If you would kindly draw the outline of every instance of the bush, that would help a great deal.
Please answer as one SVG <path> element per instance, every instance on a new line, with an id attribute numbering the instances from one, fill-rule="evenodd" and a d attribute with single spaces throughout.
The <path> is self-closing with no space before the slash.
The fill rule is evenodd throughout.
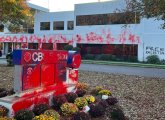
<path id="1" fill-rule="evenodd" d="M 114 97 L 108 97 L 110 98 L 106 99 L 107 103 L 110 105 L 114 105 L 119 101 Z"/>
<path id="2" fill-rule="evenodd" d="M 81 111 L 87 104 L 88 106 L 88 103 L 86 99 L 82 97 L 79 97 L 78 99 L 77 97 L 74 103 Z"/>
<path id="3" fill-rule="evenodd" d="M 44 113 L 45 111 L 49 109 L 49 106 L 46 104 L 38 104 L 34 106 L 33 111 L 35 115 L 39 115 Z"/>
<path id="4" fill-rule="evenodd" d="M 89 87 L 89 85 L 85 83 L 79 83 L 81 82 L 77 83 L 76 88 L 78 89 L 82 89 L 87 90 Z"/>
<path id="5" fill-rule="evenodd" d="M 98 94 L 102 95 L 106 95 L 110 96 L 111 94 L 112 93 L 108 90 L 100 90 Z"/>
<path id="6" fill-rule="evenodd" d="M 80 52 L 81 49 L 79 47 L 75 47 L 71 50 L 75 51 Z"/>
<path id="7" fill-rule="evenodd" d="M 99 91 L 103 90 L 102 86 L 96 86 L 95 89 L 94 88 L 91 92 L 91 94 L 98 95 L 99 93 Z"/>
<path id="8" fill-rule="evenodd" d="M 109 105 L 106 100 L 101 100 L 98 104 L 104 107 L 105 108 L 107 108 Z"/>
<path id="9" fill-rule="evenodd" d="M 147 56 L 146 60 L 147 58 L 147 63 L 153 64 L 157 64 L 160 63 L 160 60 L 158 56 L 156 55 L 149 55 L 151 56 Z"/>
<path id="10" fill-rule="evenodd" d="M 112 59 L 112 55 L 106 54 L 102 54 L 100 57 L 101 60 L 106 60 L 107 61 Z"/>
<path id="11" fill-rule="evenodd" d="M 66 103 L 62 104 L 61 108 L 60 106 L 62 114 L 66 116 L 71 115 L 79 111 L 78 110 L 78 109 L 76 105 L 72 103 Z"/>
<path id="12" fill-rule="evenodd" d="M 84 97 L 87 101 L 89 104 L 95 102 L 95 97 L 91 95 L 85 95 Z"/>
<path id="13" fill-rule="evenodd" d="M 0 88 L 0 98 L 3 97 L 4 97 L 8 95 L 8 91 L 6 89 L 2 88 Z"/>
<path id="14" fill-rule="evenodd" d="M 14 118 L 17 120 L 30 120 L 34 117 L 34 113 L 30 110 L 21 110 L 17 112 L 16 113 Z"/>
<path id="15" fill-rule="evenodd" d="M 54 118 L 52 116 L 48 116 L 44 114 L 40 114 L 42 115 L 36 116 L 31 120 L 54 120 Z M 56 120 L 57 119 L 55 119 L 55 120 Z"/>
<path id="16" fill-rule="evenodd" d="M 128 56 L 128 61 L 131 62 L 138 62 L 138 60 L 136 56 Z"/>
<path id="17" fill-rule="evenodd" d="M 73 46 L 71 45 L 66 45 L 63 47 L 65 48 L 63 49 L 68 51 L 73 49 Z"/>
<path id="18" fill-rule="evenodd" d="M 61 95 L 55 96 L 53 97 L 53 101 L 52 101 L 54 106 L 56 110 L 59 110 L 61 105 L 67 102 L 67 99 L 65 95 L 63 94 Z"/>
<path id="19" fill-rule="evenodd" d="M 124 114 L 122 110 L 118 108 L 113 108 L 111 112 L 111 118 L 117 120 L 126 120 Z"/>
<path id="20" fill-rule="evenodd" d="M 66 96 L 68 102 L 73 103 L 74 103 L 75 99 L 78 97 L 76 93 L 70 92 L 71 93 L 67 93 Z"/>
<path id="21" fill-rule="evenodd" d="M 165 60 L 163 58 L 160 62 L 160 64 L 165 64 Z"/>
<path id="22" fill-rule="evenodd" d="M 45 115 L 50 116 L 54 119 L 52 120 L 60 120 L 60 116 L 59 113 L 54 110 L 46 110 L 44 113 Z"/>
<path id="23" fill-rule="evenodd" d="M 0 106 L 0 116 L 7 116 L 9 110 L 5 107 L 1 105 Z"/>
<path id="24" fill-rule="evenodd" d="M 105 114 L 105 110 L 103 106 L 98 104 L 99 105 L 91 105 L 90 108 L 89 113 L 92 117 L 96 118 L 97 117 L 103 116 Z"/>
<path id="25" fill-rule="evenodd" d="M 94 60 L 95 59 L 95 55 L 93 54 L 86 54 L 85 57 L 85 59 L 90 60 Z"/>
<path id="26" fill-rule="evenodd" d="M 79 97 L 83 97 L 86 93 L 87 91 L 83 89 L 77 89 L 76 93 L 78 96 Z"/>
<path id="27" fill-rule="evenodd" d="M 90 120 L 90 116 L 84 112 L 78 112 L 73 116 L 72 120 Z"/>

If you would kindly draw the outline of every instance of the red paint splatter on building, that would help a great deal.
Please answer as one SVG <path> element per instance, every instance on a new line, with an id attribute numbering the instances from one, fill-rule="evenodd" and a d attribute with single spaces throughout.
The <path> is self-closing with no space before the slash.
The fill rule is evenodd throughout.
<path id="1" fill-rule="evenodd" d="M 78 43 L 82 42 L 83 39 L 82 39 L 81 35 L 77 34 L 75 38 L 75 41 Z"/>
<path id="2" fill-rule="evenodd" d="M 87 42 L 94 42 L 103 43 L 103 37 L 100 35 L 95 34 L 97 33 L 91 32 L 87 34 L 86 33 L 86 38 Z"/>
<path id="3" fill-rule="evenodd" d="M 113 43 L 115 40 L 114 36 L 113 38 L 111 34 L 112 33 L 108 33 L 106 36 L 107 45 L 108 44 Z"/>

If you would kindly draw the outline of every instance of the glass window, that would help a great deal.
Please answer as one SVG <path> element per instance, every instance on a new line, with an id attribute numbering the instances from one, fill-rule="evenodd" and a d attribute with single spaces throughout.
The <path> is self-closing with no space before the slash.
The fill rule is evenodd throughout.
<path id="1" fill-rule="evenodd" d="M 53 50 L 53 43 L 42 43 L 42 49 L 45 50 Z"/>
<path id="2" fill-rule="evenodd" d="M 67 29 L 69 30 L 73 30 L 74 28 L 74 22 L 72 21 L 68 21 L 67 24 Z"/>
<path id="3" fill-rule="evenodd" d="M 115 13 L 103 14 L 87 15 L 76 16 L 76 25 L 78 26 L 93 25 L 101 25 L 116 24 L 136 24 L 140 23 L 140 18 L 139 14 L 131 12 L 127 12 L 125 13 Z"/>
<path id="4" fill-rule="evenodd" d="M 53 30 L 64 30 L 64 21 L 55 21 L 53 24 Z"/>
<path id="5" fill-rule="evenodd" d="M 29 43 L 28 45 L 28 49 L 38 49 L 38 43 Z"/>
<path id="6" fill-rule="evenodd" d="M 4 32 L 4 25 L 1 24 L 0 27 L 0 32 Z"/>
<path id="7" fill-rule="evenodd" d="M 40 25 L 40 30 L 50 30 L 50 22 L 41 22 Z"/>

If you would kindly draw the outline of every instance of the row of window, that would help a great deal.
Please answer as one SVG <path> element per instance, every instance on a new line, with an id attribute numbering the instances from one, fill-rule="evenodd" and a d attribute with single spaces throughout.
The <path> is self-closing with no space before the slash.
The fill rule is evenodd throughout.
<path id="1" fill-rule="evenodd" d="M 77 16 L 76 19 L 76 26 L 80 26 L 93 25 L 103 25 L 118 24 L 136 24 L 140 23 L 140 18 L 139 14 L 131 12 L 127 12 L 125 13 L 115 13 L 101 14 L 89 15 L 85 15 Z"/>
<path id="2" fill-rule="evenodd" d="M 138 13 L 131 12 L 128 12 L 124 13 L 116 13 L 100 14 L 88 15 L 84 15 L 76 16 L 76 26 L 80 26 L 95 25 L 102 25 L 119 24 L 139 24 L 140 22 L 140 17 Z M 64 30 L 64 21 L 56 21 L 54 22 L 53 23 L 53 30 Z M 40 25 L 40 30 L 50 30 L 50 22 L 41 22 Z M 67 24 L 67 30 L 73 30 L 74 28 L 74 22 L 72 21 L 68 21 Z"/>
<path id="3" fill-rule="evenodd" d="M 64 30 L 64 21 L 56 21 L 54 22 L 53 23 L 53 30 Z M 40 30 L 50 30 L 50 22 L 41 22 L 40 25 Z M 67 21 L 67 30 L 73 30 L 74 28 L 74 22 L 72 21 Z"/>

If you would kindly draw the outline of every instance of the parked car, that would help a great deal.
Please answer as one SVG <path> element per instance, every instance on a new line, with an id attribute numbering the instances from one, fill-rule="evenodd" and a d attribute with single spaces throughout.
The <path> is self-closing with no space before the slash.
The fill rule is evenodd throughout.
<path id="1" fill-rule="evenodd" d="M 8 67 L 9 66 L 13 66 L 13 52 L 9 52 L 6 56 L 7 62 Z"/>

